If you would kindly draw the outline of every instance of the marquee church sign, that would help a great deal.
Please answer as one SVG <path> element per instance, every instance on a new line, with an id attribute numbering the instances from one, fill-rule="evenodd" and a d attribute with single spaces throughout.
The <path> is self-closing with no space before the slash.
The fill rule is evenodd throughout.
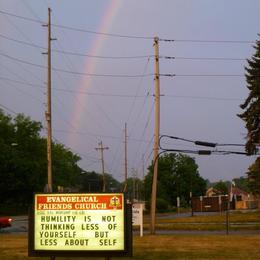
<path id="1" fill-rule="evenodd" d="M 47 194 L 34 194 L 34 202 L 33 211 L 29 219 L 29 256 L 47 256 L 51 255 L 56 256 L 116 256 L 132 255 L 131 215 L 131 206 L 127 207 L 125 198 L 123 193 L 100 193 L 96 194 L 68 193 Z"/>

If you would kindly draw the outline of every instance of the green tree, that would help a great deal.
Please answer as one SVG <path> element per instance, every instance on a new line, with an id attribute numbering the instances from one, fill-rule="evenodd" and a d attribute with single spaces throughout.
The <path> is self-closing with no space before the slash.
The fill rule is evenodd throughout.
<path id="1" fill-rule="evenodd" d="M 80 175 L 78 177 L 78 184 L 80 188 L 78 189 L 82 192 L 102 192 L 103 186 L 103 174 L 100 174 L 93 171 L 92 172 L 82 171 Z M 113 178 L 111 174 L 105 174 L 106 186 L 106 191 L 109 192 L 119 192 L 122 190 L 122 186 L 120 182 Z"/>
<path id="2" fill-rule="evenodd" d="M 122 190 L 122 184 L 115 179 L 111 174 L 105 174 L 106 186 L 106 191 L 111 192 L 121 192 Z"/>
<path id="3" fill-rule="evenodd" d="M 252 164 L 249 168 L 248 177 L 248 185 L 250 190 L 254 195 L 259 196 L 260 196 L 260 157 L 258 157 L 255 162 L 256 163 Z"/>
<path id="4" fill-rule="evenodd" d="M 144 200 L 144 184 L 142 180 L 137 177 L 131 177 L 127 179 L 127 194 L 129 200 L 133 201 L 134 199 L 137 200 Z M 123 182 L 122 185 L 123 188 L 125 186 L 125 182 Z"/>
<path id="5" fill-rule="evenodd" d="M 93 171 L 92 172 L 82 171 L 80 175 L 78 177 L 78 182 L 79 190 L 82 192 L 101 192 L 102 190 L 103 181 L 101 175 Z"/>
<path id="6" fill-rule="evenodd" d="M 219 181 L 213 185 L 213 188 L 218 191 L 219 194 L 217 195 L 224 195 L 228 194 L 228 188 L 227 183 L 221 180 Z"/>
<path id="7" fill-rule="evenodd" d="M 58 186 L 69 187 L 76 186 L 77 180 L 78 175 L 82 172 L 81 168 L 76 164 L 80 161 L 80 157 L 69 150 L 63 145 L 61 144 L 53 143 L 52 147 L 53 179 L 53 184 L 54 190 L 58 190 L 57 189 Z"/>
<path id="8" fill-rule="evenodd" d="M 248 65 L 246 68 L 246 75 L 247 87 L 249 91 L 249 94 L 244 103 L 239 106 L 245 111 L 238 116 L 245 121 L 247 130 L 248 131 L 246 149 L 249 155 L 254 154 L 258 151 L 256 146 L 260 144 L 260 41 L 258 41 L 254 47 L 256 51 L 251 60 L 248 60 Z"/>
<path id="9" fill-rule="evenodd" d="M 206 181 L 199 175 L 198 171 L 198 167 L 194 159 L 186 155 L 180 154 L 170 153 L 166 154 L 158 159 L 158 172 L 157 195 L 157 199 L 162 200 L 167 202 L 170 207 L 176 205 L 177 197 L 180 197 L 183 204 L 188 205 L 190 200 L 190 192 L 194 196 L 199 196 L 204 194 L 206 190 Z M 147 169 L 149 170 L 148 174 L 145 179 L 145 193 L 146 199 L 150 198 L 152 182 L 153 168 L 153 164 Z"/>
<path id="10" fill-rule="evenodd" d="M 0 203 L 4 203 L 12 205 L 15 204 L 19 207 L 25 207 L 31 199 L 33 191 L 39 191 L 43 189 L 42 178 L 43 173 L 46 168 L 42 159 L 42 154 L 44 146 L 44 142 L 39 133 L 42 128 L 41 124 L 30 120 L 29 118 L 19 114 L 13 119 L 9 116 L 5 115 L 2 110 L 0 113 L 0 141 L 1 145 L 0 168 L 0 176 L 1 180 L 0 185 L 0 196 L 2 201 Z"/>
<path id="11" fill-rule="evenodd" d="M 248 180 L 248 178 L 242 177 L 238 177 L 240 178 L 236 178 L 232 180 L 235 182 L 236 187 L 237 187 L 242 190 L 248 192 L 250 192 Z"/>
<path id="12" fill-rule="evenodd" d="M 248 65 L 246 68 L 246 75 L 247 87 L 249 91 L 249 94 L 244 103 L 240 107 L 245 111 L 238 115 L 241 119 L 245 121 L 247 130 L 247 137 L 246 150 L 249 155 L 256 154 L 258 150 L 257 151 L 257 147 L 260 143 L 260 41 L 257 41 L 255 47 L 255 53 L 252 58 L 247 61 Z M 250 183 L 249 187 L 252 192 L 256 194 L 260 195 L 260 189 L 254 189 L 260 186 L 260 171 L 259 156 L 255 163 L 249 167 L 248 176 Z"/>
<path id="13" fill-rule="evenodd" d="M 42 128 L 41 123 L 31 120 L 30 118 L 20 114 L 13 118 L 0 110 L 0 145 L 1 149 L 0 158 L 0 199 L 0 209 L 6 209 L 11 206 L 17 210 L 21 209 L 27 213 L 27 207 L 32 200 L 33 192 L 43 192 L 45 184 L 47 183 L 47 158 L 46 139 L 40 135 Z M 60 144 L 53 143 L 53 185 L 55 191 L 57 186 L 61 186 L 70 187 L 75 186 L 77 178 L 81 171 L 77 164 L 80 158 Z"/>

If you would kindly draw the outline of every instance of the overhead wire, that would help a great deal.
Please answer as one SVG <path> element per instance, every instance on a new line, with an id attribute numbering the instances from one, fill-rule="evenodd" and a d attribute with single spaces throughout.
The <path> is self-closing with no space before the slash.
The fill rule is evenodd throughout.
<path id="1" fill-rule="evenodd" d="M 17 78 L 20 79 L 19 81 L 17 80 L 11 80 L 8 78 L 1 77 L 1 79 L 7 80 L 9 83 L 10 81 L 9 85 L 10 85 L 17 90 L 22 93 L 28 96 L 30 96 L 34 99 L 38 101 L 43 106 L 45 106 L 46 105 L 43 100 L 44 99 L 39 99 L 38 96 L 35 96 L 28 92 L 23 90 L 24 89 L 16 88 L 18 87 L 14 84 L 10 84 L 11 83 L 23 82 L 23 84 L 26 84 L 31 85 L 24 77 L 24 75 L 22 76 L 16 72 L 15 71 L 14 69 L 10 69 L 5 65 L 2 62 L 1 66 L 12 75 L 13 75 Z M 31 76 L 32 76 L 38 80 L 40 81 L 42 80 L 31 71 L 29 71 L 30 75 Z M 45 122 L 44 118 L 44 114 L 42 114 L 42 117 L 40 121 L 44 127 L 44 122 Z M 28 70 L 19 64 L 17 64 L 19 68 L 20 68 L 25 71 L 28 72 Z M 43 90 L 40 94 L 45 95 L 45 93 Z M 40 85 L 43 86 L 40 88 L 44 88 L 44 85 Z M 18 83 L 20 84 L 22 83 Z"/>
<path id="2" fill-rule="evenodd" d="M 44 24 L 44 21 L 40 21 L 40 20 L 27 17 L 18 15 L 13 13 L 8 12 L 1 10 L 0 9 L 0 13 L 5 15 L 21 19 L 27 21 L 36 22 L 34 23 Z"/>
<path id="3" fill-rule="evenodd" d="M 122 56 L 115 56 L 95 55 L 84 53 L 68 51 L 62 50 L 63 49 L 52 48 L 52 53 L 57 53 L 61 54 L 74 56 L 85 57 L 101 59 L 112 59 L 117 60 L 128 59 L 139 59 L 150 58 L 154 58 L 154 55 L 144 55 Z M 160 59 L 177 60 L 200 60 L 227 61 L 245 61 L 248 59 L 247 58 L 225 57 L 200 57 L 178 56 L 170 56 L 160 55 L 159 57 Z M 37 48 L 43 50 L 47 50 L 47 48 L 36 44 L 12 38 L 2 34 L 0 34 L 0 38 L 21 44 L 23 45 L 32 47 Z"/>
<path id="4" fill-rule="evenodd" d="M 52 66 L 52 70 L 55 71 L 71 74 L 76 75 L 86 76 L 99 77 L 103 77 L 122 78 L 132 78 L 149 77 L 154 75 L 151 73 L 143 75 L 141 74 L 131 74 L 133 75 L 127 74 L 107 74 L 89 73 L 79 72 L 68 70 L 61 69 L 53 67 Z M 11 60 L 14 60 L 18 62 L 36 67 L 44 69 L 47 69 L 47 66 L 42 65 L 38 64 L 23 60 L 23 59 L 16 58 L 12 56 L 2 53 L 0 53 L 0 57 L 1 56 L 5 57 Z"/>
<path id="5" fill-rule="evenodd" d="M 128 59 L 126 60 L 133 59 L 137 59 L 152 58 L 155 56 L 151 55 L 144 55 L 126 56 L 110 56 L 94 55 L 83 53 L 68 51 L 53 48 L 52 51 L 52 53 L 57 53 L 61 54 L 74 56 L 85 57 L 101 59 L 110 59 L 117 60 Z M 47 50 L 47 48 L 33 43 L 27 42 L 9 37 L 2 34 L 0 34 L 0 38 L 1 38 L 14 42 L 27 46 L 33 47 L 36 48 L 43 50 Z"/>
<path id="6" fill-rule="evenodd" d="M 172 60 L 207 60 L 212 61 L 210 60 L 219 61 L 245 61 L 248 59 L 244 58 L 239 58 L 223 57 L 193 57 L 177 56 L 161 56 L 160 54 L 159 58 L 167 59 Z"/>
<path id="7" fill-rule="evenodd" d="M 143 98 L 150 97 L 152 96 L 144 95 L 138 95 L 138 96 L 127 94 L 120 94 L 106 93 L 102 93 L 85 91 L 75 90 L 62 88 L 56 87 L 52 87 L 52 90 L 60 92 L 74 93 L 79 94 L 83 94 L 91 96 L 111 97 L 130 98 Z M 13 82 L 18 84 L 27 85 L 33 87 L 42 88 L 46 88 L 46 86 L 42 84 L 43 85 L 36 83 L 30 83 L 26 81 L 21 81 L 5 77 L 0 76 L 0 80 L 8 81 Z"/>
<path id="8" fill-rule="evenodd" d="M 163 93 L 162 98 L 182 98 L 187 99 L 185 98 L 192 99 L 197 99 L 212 100 L 229 101 L 243 101 L 243 99 L 239 98 L 234 98 L 218 97 L 202 96 L 196 96 L 180 95 L 174 95 L 164 94 Z"/>
<path id="9" fill-rule="evenodd" d="M 68 69 L 74 69 L 74 65 L 72 61 L 71 61 L 69 57 L 65 56 L 63 56 L 63 59 L 67 62 L 65 62 L 67 67 L 71 67 Z M 96 120 L 96 117 L 92 116 L 92 115 L 91 113 L 92 120 L 96 122 L 99 126 L 101 126 L 102 129 L 104 128 L 103 125 L 101 125 L 100 121 L 101 120 Z M 62 53 L 63 51 L 64 53 L 63 48 L 59 42 L 60 41 L 55 41 L 59 46 L 62 50 Z M 81 103 L 82 105 L 82 103 L 77 96 L 73 96 L 76 98 L 77 102 L 77 103 Z M 107 117 L 109 116 L 99 107 L 98 109 L 102 111 L 104 113 L 105 113 L 106 118 Z M 61 81 L 62 79 L 63 83 L 64 85 L 64 81 L 63 78 L 58 75 Z M 65 85 L 67 85 L 67 82 L 65 82 Z M 63 33 L 64 35 L 66 34 L 64 33 Z M 85 107 L 85 105 L 82 106 Z"/>
<path id="10" fill-rule="evenodd" d="M 158 39 L 161 41 L 189 42 L 193 42 L 218 43 L 253 43 L 250 41 L 212 41 L 192 40 L 176 40 Z M 112 34 L 102 33 L 91 31 L 74 28 L 65 26 L 62 26 L 56 25 L 56 27 L 61 27 L 59 28 L 73 30 L 75 29 L 82 32 L 86 32 L 90 33 L 99 34 L 106 36 L 120 37 L 123 38 L 131 38 L 132 36 L 123 35 L 117 34 Z M 220 77 L 227 76 L 232 77 L 236 76 L 235 77 L 239 76 L 240 77 L 245 75 L 230 74 L 226 75 L 218 74 L 220 75 L 207 75 L 203 74 L 199 75 L 195 75 L 187 74 L 189 75 L 173 74 L 162 74 L 159 76 L 178 77 L 178 76 L 185 77 L 183 76 L 191 77 L 196 76 L 194 77 L 201 76 Z M 118 59 L 125 58 L 127 57 L 112 57 L 106 56 L 108 57 L 102 56 L 91 56 L 94 58 L 113 58 Z M 14 14 L 15 17 L 24 19 L 25 20 L 38 22 L 43 23 L 36 19 L 26 19 L 24 16 L 23 18 L 19 16 L 15 15 Z M 179 57 L 179 59 L 199 59 L 199 58 L 195 58 Z M 223 60 L 225 59 L 209 58 L 207 59 L 210 60 Z M 98 76 L 111 76 L 111 75 L 110 75 L 102 74 Z M 69 54 L 74 55 L 78 55 L 78 53 L 74 53 L 72 52 Z M 71 71 L 73 75 L 74 74 L 79 74 L 79 73 Z M 86 76 L 97 76 L 96 74 L 90 75 L 89 74 Z M 227 59 L 230 60 L 243 60 L 241 59 Z M 144 37 L 136 37 L 136 36 L 133 38 L 144 38 Z M 116 76 L 116 77 L 120 75 L 113 75 L 112 76 L 112 77 Z M 153 39 L 153 37 L 149 37 L 149 39 Z M 149 74 L 150 77 L 154 74 Z M 4 13 L 1 10 L 0 13 Z M 61 51 L 57 50 L 61 53 L 63 52 Z M 174 58 L 178 59 L 178 56 Z M 7 14 L 11 16 L 13 15 L 9 14 Z M 202 60 L 205 58 L 200 58 Z M 137 75 L 140 76 L 142 79 L 141 75 Z M 145 39 L 147 39 L 147 37 L 145 37 Z M 64 72 L 66 71 L 62 71 L 60 72 Z M 65 72 L 68 73 L 68 71 Z M 80 75 L 82 75 L 81 72 Z M 84 75 L 86 75 L 85 72 Z M 120 77 L 122 76 L 121 74 Z M 122 75 L 125 76 L 127 75 Z"/>
<path id="11" fill-rule="evenodd" d="M 231 154 L 245 155 L 249 155 L 248 153 L 240 151 L 228 150 L 218 150 L 217 147 L 220 146 L 227 146 L 232 147 L 232 146 L 245 148 L 245 144 L 237 144 L 231 143 L 223 144 L 214 142 L 202 141 L 187 139 L 185 138 L 168 135 L 161 135 L 159 139 L 159 146 L 160 150 L 167 152 L 175 152 L 188 153 L 192 153 L 202 155 L 220 154 L 224 155 Z M 199 146 L 204 146 L 212 148 L 215 148 L 215 150 L 182 150 L 178 149 L 166 148 L 162 147 L 161 142 L 163 138 L 168 138 L 176 140 L 180 140 L 185 142 L 192 143 Z"/>
<path id="12" fill-rule="evenodd" d="M 153 142 L 154 136 L 151 137 L 149 142 L 147 142 L 147 145 L 143 151 L 142 156 L 142 157 L 139 162 L 138 164 L 137 162 L 138 167 L 137 165 L 137 169 L 143 166 L 145 167 L 143 168 L 147 168 L 147 164 L 150 158 L 153 153 L 153 148 L 151 148 L 151 146 Z M 145 160 L 144 159 L 145 156 L 148 152 L 149 150 L 150 152 Z"/>
<path id="13" fill-rule="evenodd" d="M 67 84 L 67 83 L 59 74 L 59 73 L 54 74 L 57 76 L 64 86 L 68 85 Z M 66 123 L 71 127 L 73 127 L 71 128 L 75 130 L 77 129 L 75 125 L 74 125 L 68 120 L 63 118 Z M 78 96 L 75 96 L 78 103 L 82 105 L 77 97 Z M 91 118 L 93 119 L 94 122 L 96 120 L 95 117 Z M 63 102 L 61 102 L 62 106 L 65 106 Z M 92 113 L 91 115 L 90 113 L 88 114 L 92 117 Z M 93 141 L 95 141 L 94 138 Z"/>
<path id="14" fill-rule="evenodd" d="M 113 156 L 111 166 L 113 170 L 114 166 L 114 165 L 116 161 L 119 162 L 123 161 L 122 160 L 123 152 L 121 152 L 119 157 L 117 161 L 116 159 L 117 157 L 120 150 L 120 149 L 122 150 L 123 149 L 121 144 L 123 143 L 124 135 L 122 131 L 121 134 L 119 138 L 118 137 L 119 141 Z M 115 171 L 116 173 L 120 165 L 120 163 L 117 163 L 117 165 L 115 167 L 114 173 Z M 120 173 L 119 177 L 121 175 Z"/>
<path id="15" fill-rule="evenodd" d="M 245 44 L 251 43 L 255 43 L 255 41 L 243 40 L 209 40 L 193 39 L 171 39 L 159 38 L 159 41 L 164 42 L 172 42 L 172 43 L 176 42 L 180 42 L 195 43 L 232 43 L 230 44 L 237 43 L 247 43 Z"/>
<path id="16" fill-rule="evenodd" d="M 160 74 L 160 76 L 165 77 L 172 77 L 170 78 L 177 77 L 245 77 L 245 75 L 243 74 L 172 74 L 168 73 L 170 74 Z M 258 77 L 260 76 L 255 76 Z"/>
<path id="17" fill-rule="evenodd" d="M 37 97 L 28 92 L 23 90 L 24 89 L 16 88 L 18 87 L 11 83 L 10 81 L 9 85 L 10 85 L 14 88 L 18 90 L 20 92 L 35 99 L 41 103 L 42 103 L 42 100 L 41 100 Z M 9 69 L 6 65 L 2 64 L 1 65 L 2 69 L 3 68 L 11 74 L 12 74 L 21 79 L 24 80 L 24 78 L 18 74 L 14 72 L 15 71 Z"/>
<path id="18" fill-rule="evenodd" d="M 82 94 L 92 96 L 110 97 L 129 98 L 145 98 L 143 106 L 141 110 L 142 112 L 148 97 L 152 97 L 154 96 L 148 94 L 146 95 L 138 95 L 138 96 L 127 94 L 122 94 L 104 93 L 92 92 L 86 91 L 74 90 L 56 87 L 52 87 L 53 91 Z M 168 98 L 197 99 L 213 100 L 228 101 L 241 101 L 244 99 L 238 98 L 232 98 L 220 97 L 200 96 L 179 95 L 164 94 L 163 93 L 162 98 Z M 16 83 L 33 87 L 44 88 L 46 88 L 46 86 L 42 84 L 43 85 L 36 83 L 30 83 L 27 81 L 21 81 L 5 77 L 0 76 L 0 80 L 8 81 Z M 134 128 L 137 123 L 137 121 L 136 120 L 133 126 Z M 139 114 L 138 117 L 140 117 Z"/>
<path id="19" fill-rule="evenodd" d="M 14 114 L 14 115 L 18 115 L 18 113 L 17 113 L 13 110 L 2 104 L 0 104 L 0 108 L 1 107 L 7 111 Z"/>
<path id="20" fill-rule="evenodd" d="M 87 132 L 75 131 L 59 129 L 54 128 L 53 131 L 63 133 L 69 133 L 77 135 L 88 135 L 96 137 L 100 139 L 100 138 L 104 138 L 118 140 L 122 140 L 123 135 L 122 137 L 121 137 L 109 135 L 101 135 L 94 133 L 93 133 L 86 131 Z M 143 139 L 128 138 L 131 140 L 131 141 L 139 143 L 145 143 L 149 144 L 150 142 L 150 141 Z"/>
<path id="21" fill-rule="evenodd" d="M 19 27 L 19 26 L 14 23 L 13 22 L 10 18 L 9 20 L 9 17 L 6 17 L 6 21 L 7 20 L 9 24 L 11 24 L 12 27 L 15 28 L 16 31 L 24 38 L 28 41 L 31 42 L 31 41 L 30 37 L 23 32 Z"/>
<path id="22" fill-rule="evenodd" d="M 156 101 L 154 101 L 152 106 L 151 107 L 150 111 L 149 112 L 147 120 L 145 124 L 145 126 L 143 130 L 141 135 L 141 139 L 144 138 L 146 132 L 150 123 L 152 115 L 153 109 L 154 111 L 154 102 Z M 134 165 L 135 163 L 137 159 L 136 159 L 138 155 L 138 153 L 137 153 L 134 160 Z M 139 144 L 139 149 L 138 147 L 137 151 L 140 152 L 140 148 L 141 144 Z"/>
<path id="23" fill-rule="evenodd" d="M 76 150 L 72 148 L 67 146 L 68 145 L 64 145 L 64 143 L 59 140 L 54 136 L 53 135 L 53 139 L 58 143 L 59 143 L 64 146 L 67 150 L 71 151 L 75 154 L 80 155 L 78 156 L 82 157 L 91 158 L 89 159 L 93 160 L 99 161 L 99 158 L 87 155 L 88 154 L 84 154 L 80 152 L 80 153 L 76 151 Z"/>
<path id="24" fill-rule="evenodd" d="M 141 87 L 142 86 L 144 77 L 141 77 L 139 82 L 138 83 L 137 89 L 135 95 L 135 97 L 133 101 L 132 105 L 128 114 L 126 122 L 129 122 L 131 115 L 133 111 L 134 105 L 135 107 L 136 99 L 140 91 Z M 145 62 L 145 66 L 143 70 L 143 74 L 144 76 L 147 70 L 148 65 L 150 60 L 150 58 L 148 58 L 146 64 Z M 142 114 L 139 111 L 138 115 Z"/>
<path id="25" fill-rule="evenodd" d="M 95 34 L 112 37 L 122 38 L 135 39 L 152 40 L 155 38 L 151 36 L 128 35 L 122 34 L 109 33 L 101 32 L 79 28 L 72 27 L 64 25 L 54 24 L 51 25 L 54 27 L 75 31 L 93 34 Z M 254 41 L 246 40 L 211 40 L 191 39 L 178 39 L 160 38 L 159 36 L 159 41 L 166 42 L 177 42 L 198 43 L 225 43 L 234 44 L 243 43 L 241 44 L 247 43 L 245 44 L 251 43 L 255 43 Z M 0 10 L 0 14 L 2 14 L 13 17 L 21 19 L 27 21 L 43 24 L 44 22 L 38 19 L 35 19 L 19 15 L 12 13 L 6 11 Z"/>

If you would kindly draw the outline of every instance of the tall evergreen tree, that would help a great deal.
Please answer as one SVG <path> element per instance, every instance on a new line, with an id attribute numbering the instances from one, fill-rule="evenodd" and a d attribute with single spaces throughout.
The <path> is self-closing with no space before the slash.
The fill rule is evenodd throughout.
<path id="1" fill-rule="evenodd" d="M 247 130 L 248 131 L 247 136 L 246 150 L 249 155 L 257 154 L 257 147 L 260 143 L 260 41 L 257 41 L 254 47 L 256 51 L 252 58 L 247 61 L 249 65 L 245 68 L 246 70 L 246 75 L 247 87 L 249 91 L 249 94 L 244 103 L 239 106 L 243 109 L 243 113 L 238 115 L 241 119 L 245 121 Z M 248 171 L 249 187 L 252 192 L 256 195 L 260 195 L 260 162 L 260 157 L 258 157 L 255 163 L 249 167 Z"/>
<path id="2" fill-rule="evenodd" d="M 241 117 L 240 118 L 246 122 L 246 127 L 248 132 L 247 137 L 246 150 L 249 155 L 256 154 L 257 150 L 257 146 L 260 142 L 260 41 L 257 41 L 255 46 L 256 52 L 252 58 L 248 62 L 248 66 L 244 69 L 246 69 L 246 75 L 247 87 L 249 90 L 249 94 L 244 103 L 239 106 L 245 111 L 237 116 Z"/>
<path id="3" fill-rule="evenodd" d="M 249 178 L 248 183 L 249 188 L 252 193 L 257 196 L 260 196 L 260 157 L 258 157 L 255 162 L 249 168 L 247 173 Z"/>

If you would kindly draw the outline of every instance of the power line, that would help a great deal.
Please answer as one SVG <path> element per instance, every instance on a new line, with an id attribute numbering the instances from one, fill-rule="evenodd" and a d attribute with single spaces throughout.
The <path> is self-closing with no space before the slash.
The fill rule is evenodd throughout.
<path id="1" fill-rule="evenodd" d="M 101 135 L 95 134 L 88 132 L 73 131 L 60 129 L 55 129 L 52 131 L 63 133 L 68 133 L 78 135 L 87 135 L 96 137 L 101 138 L 105 138 L 118 140 L 122 140 L 122 137 L 113 136 L 109 135 Z M 142 139 L 139 139 L 131 138 L 129 136 L 128 140 L 131 141 L 139 143 L 150 143 L 150 141 Z"/>
<path id="2" fill-rule="evenodd" d="M 145 55 L 127 56 L 110 56 L 94 55 L 76 52 L 66 51 L 57 49 L 53 49 L 52 52 L 62 54 L 74 56 L 85 57 L 101 59 L 116 59 L 114 60 L 120 59 L 118 60 L 127 59 L 136 59 L 151 58 L 154 56 L 152 55 Z M 32 47 L 44 50 L 47 50 L 47 48 L 36 44 L 20 40 L 9 37 L 2 34 L 0 34 L 0 37 L 7 40 L 18 43 L 23 45 Z"/>
<path id="3" fill-rule="evenodd" d="M 165 94 L 161 96 L 164 98 L 166 97 L 171 98 L 180 98 L 197 99 L 212 100 L 229 101 L 243 101 L 243 99 L 239 98 L 233 98 L 217 97 L 201 96 L 194 96 L 178 95 L 169 95 Z"/>
<path id="4" fill-rule="evenodd" d="M 145 95 L 141 95 L 135 96 L 136 95 L 119 94 L 114 94 L 98 93 L 92 92 L 80 91 L 70 90 L 58 88 L 53 88 L 53 90 L 65 92 L 74 93 L 87 94 L 85 95 L 95 96 L 110 97 L 114 97 L 131 98 L 141 98 L 146 97 Z"/>
<path id="5" fill-rule="evenodd" d="M 56 132 L 67 133 L 79 135 L 87 135 L 100 138 L 100 137 L 104 138 L 119 139 L 120 139 L 119 137 L 106 135 L 102 135 L 94 134 L 90 132 L 85 132 L 73 131 L 58 129 L 56 129 L 52 130 Z"/>
<path id="6" fill-rule="evenodd" d="M 99 77 L 104 77 L 123 78 L 136 78 L 153 76 L 153 73 L 143 74 L 132 74 L 134 75 L 126 74 L 106 74 L 88 73 L 78 72 L 74 71 L 61 69 L 53 67 L 52 66 L 52 70 L 69 74 L 86 76 Z M 19 59 L 3 53 L 0 53 L 0 55 L 9 59 L 25 64 L 32 66 L 38 67 L 43 69 L 47 69 L 47 67 L 46 66 L 30 62 L 20 59 Z"/>
<path id="7" fill-rule="evenodd" d="M 18 113 L 17 113 L 11 109 L 4 105 L 0 104 L 0 107 L 4 108 L 5 110 L 12 113 L 16 115 L 18 115 Z"/>
<path id="8" fill-rule="evenodd" d="M 64 25 L 52 24 L 53 27 L 75 31 L 92 34 L 96 34 L 105 36 L 121 38 L 136 39 L 143 39 L 150 40 L 154 38 L 155 37 L 147 36 L 130 35 L 118 34 L 108 33 L 93 31 L 94 30 L 89 30 L 67 26 Z M 44 22 L 37 19 L 34 19 L 18 15 L 8 12 L 0 10 L 0 13 L 17 18 L 28 21 L 32 22 L 39 23 L 43 24 Z"/>
<path id="9" fill-rule="evenodd" d="M 99 32 L 91 30 L 89 30 L 67 26 L 64 25 L 52 24 L 53 27 L 75 31 L 99 35 L 121 38 L 136 39 L 152 40 L 155 38 L 151 36 L 126 35 L 124 34 L 115 34 L 111 33 Z M 236 43 L 234 44 L 243 43 L 255 43 L 255 41 L 241 40 L 210 40 L 190 39 L 173 39 L 159 38 L 159 41 L 170 42 L 177 42 L 198 43 L 229 43 L 231 44 Z M 0 13 L 6 15 L 32 22 L 43 24 L 44 22 L 38 19 L 34 19 L 18 15 L 8 12 L 1 10 L 0 9 Z"/>
<path id="10" fill-rule="evenodd" d="M 40 20 L 39 16 L 35 13 L 31 6 L 24 0 L 22 1 L 23 3 L 26 7 L 33 15 L 35 18 L 36 16 L 36 19 Z"/>
<path id="11" fill-rule="evenodd" d="M 154 101 L 149 112 L 146 123 L 145 124 L 144 128 L 142 132 L 141 138 L 144 138 L 146 132 L 151 121 L 152 115 L 152 113 L 154 109 L 155 105 L 154 106 L 155 101 Z M 141 144 L 140 142 L 138 149 L 136 150 L 140 151 L 141 149 L 140 150 L 141 146 Z M 136 154 L 134 161 L 135 162 L 136 162 L 138 154 Z"/>
<path id="12" fill-rule="evenodd" d="M 150 58 L 154 58 L 154 55 L 146 55 L 126 56 L 113 56 L 93 55 L 84 53 L 74 52 L 56 49 L 53 49 L 52 52 L 62 54 L 74 56 L 85 57 L 101 59 L 116 59 L 114 60 L 120 59 L 118 60 L 125 59 L 139 59 Z M 175 56 L 162 56 L 162 55 L 158 58 L 177 60 L 205 60 L 226 61 L 243 61 L 248 60 L 245 58 L 241 58 L 221 57 L 195 57 Z M 47 50 L 47 48 L 36 44 L 16 39 L 0 34 L 0 37 L 4 39 L 24 45 L 44 50 Z"/>
<path id="13" fill-rule="evenodd" d="M 130 56 L 108 56 L 94 55 L 79 53 L 76 52 L 62 51 L 55 49 L 54 48 L 53 52 L 64 54 L 75 56 L 87 57 L 91 58 L 104 59 L 112 59 L 116 60 L 129 59 L 141 59 L 148 58 L 152 57 L 152 55 L 148 55 Z"/>
<path id="14" fill-rule="evenodd" d="M 165 39 L 159 38 L 159 41 L 168 42 L 180 42 L 197 43 L 255 43 L 255 41 L 241 40 L 207 40 L 191 39 Z"/>
<path id="15" fill-rule="evenodd" d="M 72 27 L 61 25 L 53 24 L 54 27 L 70 30 L 75 31 L 87 33 L 93 34 L 106 36 L 113 37 L 121 38 L 136 39 L 140 39 L 151 40 L 155 37 L 147 36 L 142 36 L 132 35 L 116 34 L 100 32 L 89 30 L 83 29 Z"/>
<path id="16" fill-rule="evenodd" d="M 135 98 L 133 102 L 127 117 L 127 122 L 129 121 L 134 108 L 136 101 L 137 96 L 138 98 L 138 94 L 143 83 L 143 77 L 141 77 L 139 82 L 138 83 L 137 89 L 135 94 Z M 143 71 L 143 76 L 146 73 L 147 69 L 150 59 L 151 58 L 148 58 L 146 63 L 145 64 Z M 138 113 L 139 116 L 142 113 Z"/>
<path id="17" fill-rule="evenodd" d="M 178 56 L 180 57 L 176 56 L 160 56 L 159 58 L 169 59 L 176 60 L 207 60 L 224 61 L 244 61 L 248 59 L 245 58 L 236 58 L 220 57 L 192 57 Z"/>
<path id="18" fill-rule="evenodd" d="M 11 83 L 11 85 L 9 82 L 10 86 L 11 86 L 20 92 L 27 95 L 28 96 L 30 96 L 35 99 L 41 102 L 42 102 L 39 98 L 33 95 L 32 94 L 27 92 L 22 89 L 18 88 L 16 85 Z M 10 73 L 11 73 L 17 77 L 22 79 L 23 81 L 24 79 L 24 78 L 18 74 L 14 72 L 15 71 L 9 69 L 9 68 L 2 64 L 1 65 L 2 67 Z M 25 83 L 27 82 L 25 81 L 24 81 Z"/>
<path id="19" fill-rule="evenodd" d="M 186 153 L 191 154 L 206 155 L 210 155 L 214 154 L 225 155 L 233 154 L 242 155 L 249 155 L 245 152 L 234 151 L 216 150 L 191 150 L 173 149 L 165 149 L 161 151 L 160 154 L 167 152 L 171 152 Z"/>
<path id="20" fill-rule="evenodd" d="M 64 146 L 67 150 L 71 151 L 76 154 L 80 156 L 81 157 L 90 158 L 88 159 L 99 161 L 99 158 L 95 157 L 85 154 L 77 152 L 76 150 L 72 148 L 67 146 L 60 141 L 55 137 L 53 135 L 53 139 L 57 142 L 55 143 L 58 143 Z"/>
<path id="21" fill-rule="evenodd" d="M 53 91 L 72 93 L 79 94 L 83 94 L 91 96 L 111 97 L 130 98 L 146 98 L 145 101 L 148 97 L 152 97 L 152 95 L 137 95 L 120 94 L 104 93 L 90 92 L 86 91 L 70 90 L 62 88 L 53 87 Z M 230 101 L 241 101 L 244 99 L 238 98 L 231 98 L 219 97 L 199 96 L 178 95 L 174 95 L 164 94 L 161 96 L 164 98 L 170 98 L 199 99 L 211 100 Z M 46 86 L 42 84 L 30 83 L 26 81 L 21 81 L 8 78 L 0 76 L 0 80 L 8 81 L 19 84 L 31 86 L 31 87 L 46 88 Z M 137 121 L 138 120 L 133 124 L 136 125 Z M 141 113 L 138 114 L 141 115 Z"/>
<path id="22" fill-rule="evenodd" d="M 11 60 L 12 60 L 25 64 L 41 68 L 46 69 L 47 69 L 47 66 L 45 66 L 38 64 L 30 62 L 20 59 L 16 58 L 6 54 L 2 53 L 0 53 L 0 55 Z"/>
<path id="23" fill-rule="evenodd" d="M 37 19 L 33 19 L 31 18 L 18 15 L 8 12 L 1 10 L 0 9 L 0 13 L 6 15 L 10 16 L 24 20 L 33 22 L 41 24 L 44 24 L 44 21 L 41 21 Z"/>
<path id="24" fill-rule="evenodd" d="M 172 139 L 179 140 L 195 144 L 195 145 L 211 147 L 214 148 L 218 146 L 230 146 L 245 147 L 245 145 L 243 144 L 225 143 L 222 144 L 220 143 L 201 141 L 188 139 L 180 137 L 173 136 L 167 135 L 162 135 L 160 136 L 160 140 L 161 142 L 162 138 L 168 138 Z M 164 148 L 160 146 L 160 148 L 164 150 Z"/>
<path id="25" fill-rule="evenodd" d="M 4 77 L 0 76 L 0 80 L 10 81 L 11 82 L 20 84 L 25 85 L 31 86 L 34 87 L 45 88 L 46 86 L 38 84 L 33 83 L 29 83 L 25 81 L 20 81 Z"/>
<path id="26" fill-rule="evenodd" d="M 171 78 L 176 77 L 245 77 L 245 75 L 243 74 L 160 74 L 160 76 L 167 77 L 173 77 Z M 254 77 L 258 77 L 260 76 L 256 76 Z"/>
<path id="27" fill-rule="evenodd" d="M 0 37 L 9 41 L 15 42 L 20 44 L 30 46 L 35 48 L 47 50 L 47 48 L 36 44 L 20 40 L 9 37 L 2 34 L 0 34 Z"/>

